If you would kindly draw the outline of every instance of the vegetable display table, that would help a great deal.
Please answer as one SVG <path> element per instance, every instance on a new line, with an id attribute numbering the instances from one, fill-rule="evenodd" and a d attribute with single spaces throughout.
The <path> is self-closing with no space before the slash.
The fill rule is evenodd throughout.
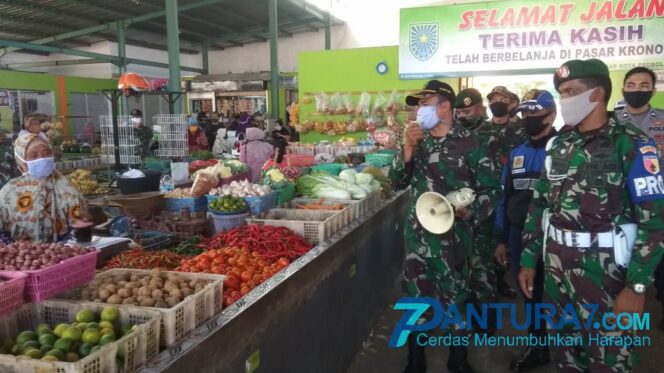
<path id="1" fill-rule="evenodd" d="M 345 370 L 389 302 L 389 296 L 399 284 L 404 257 L 403 244 L 403 229 L 410 193 L 400 192 L 316 247 L 269 280 L 259 286 L 188 335 L 185 339 L 164 351 L 149 363 L 141 372 L 242 372 L 246 371 L 281 372 L 341 372 Z"/>

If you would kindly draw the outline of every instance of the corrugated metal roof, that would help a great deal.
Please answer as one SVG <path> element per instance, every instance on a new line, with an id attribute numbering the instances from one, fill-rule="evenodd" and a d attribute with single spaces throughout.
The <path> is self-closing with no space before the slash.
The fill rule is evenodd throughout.
<path id="1" fill-rule="evenodd" d="M 164 10 L 164 0 L 0 0 L 0 38 L 24 42 L 50 37 L 77 30 Z M 207 5 L 179 12 L 180 44 L 182 53 L 196 53 L 206 41 L 211 49 L 227 48 L 268 39 L 268 0 L 225 0 L 213 5 Z M 317 30 L 325 26 L 321 11 L 301 0 L 279 0 L 278 5 L 278 20 L 280 36 L 289 36 L 298 33 Z M 167 50 L 165 16 L 145 21 L 133 23 L 125 31 L 127 44 L 152 48 Z M 115 41 L 116 31 L 112 29 L 105 31 L 53 42 L 48 45 L 70 48 L 82 47 L 104 40 Z M 178 6 L 196 4 L 201 0 L 179 0 Z M 338 25 L 342 22 L 332 17 L 332 25 Z"/>

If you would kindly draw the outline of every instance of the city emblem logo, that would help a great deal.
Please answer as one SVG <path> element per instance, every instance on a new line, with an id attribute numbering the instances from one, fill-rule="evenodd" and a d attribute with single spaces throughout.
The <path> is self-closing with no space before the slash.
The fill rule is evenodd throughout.
<path id="1" fill-rule="evenodd" d="M 656 175 L 658 175 L 660 170 L 659 165 L 658 157 L 657 156 L 645 155 L 647 156 L 643 156 L 643 161 L 645 169 L 651 174 Z"/>
<path id="2" fill-rule="evenodd" d="M 422 61 L 429 60 L 437 50 L 439 41 L 439 27 L 437 23 L 423 23 L 419 24 L 411 24 L 409 32 L 410 38 L 409 47 L 413 56 Z"/>

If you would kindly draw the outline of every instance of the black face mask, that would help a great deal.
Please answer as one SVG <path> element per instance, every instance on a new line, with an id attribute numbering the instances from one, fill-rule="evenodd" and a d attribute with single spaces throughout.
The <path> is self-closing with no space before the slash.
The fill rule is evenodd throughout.
<path id="1" fill-rule="evenodd" d="M 639 91 L 627 92 L 623 91 L 623 95 L 626 103 L 634 108 L 640 108 L 648 104 L 653 95 L 653 91 Z"/>
<path id="2" fill-rule="evenodd" d="M 483 123 L 484 119 L 483 117 L 466 117 L 462 118 L 457 119 L 461 125 L 467 128 L 472 129 L 476 128 Z"/>
<path id="3" fill-rule="evenodd" d="M 544 123 L 544 119 L 549 115 L 544 115 L 542 116 L 528 116 L 523 119 L 526 133 L 530 136 L 535 136 L 543 132 L 548 125 Z"/>
<path id="4" fill-rule="evenodd" d="M 494 117 L 503 117 L 507 115 L 508 113 L 508 108 L 509 104 L 502 102 L 494 102 L 489 105 L 489 107 Z"/>

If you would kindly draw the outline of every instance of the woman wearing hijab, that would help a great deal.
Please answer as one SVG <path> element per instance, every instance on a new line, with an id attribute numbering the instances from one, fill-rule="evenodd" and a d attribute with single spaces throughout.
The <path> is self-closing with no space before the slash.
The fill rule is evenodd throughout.
<path id="1" fill-rule="evenodd" d="M 272 145 L 264 141 L 265 133 L 261 130 L 257 128 L 247 128 L 246 133 L 247 143 L 241 146 L 240 155 L 240 161 L 248 165 L 250 172 L 250 182 L 255 183 L 259 182 L 261 170 L 266 161 L 272 158 L 274 153 L 274 149 Z"/>
<path id="2" fill-rule="evenodd" d="M 240 117 L 236 132 L 236 137 L 241 138 L 240 134 L 245 135 L 246 135 L 246 131 L 247 129 L 252 127 L 256 127 L 256 126 L 251 115 L 250 116 L 247 112 L 243 112 Z"/>
<path id="3" fill-rule="evenodd" d="M 8 236 L 12 241 L 23 240 L 29 240 L 35 242 L 57 242 L 67 238 L 72 226 L 76 221 L 84 219 L 87 212 L 87 202 L 81 193 L 61 174 L 55 168 L 52 147 L 38 135 L 29 134 L 19 137 L 14 144 L 14 150 L 17 166 L 23 175 L 10 180 L 0 191 L 0 236 L 5 240 Z"/>
<path id="4" fill-rule="evenodd" d="M 207 137 L 205 133 L 198 123 L 197 119 L 191 116 L 188 121 L 188 145 L 190 154 L 197 151 L 209 151 L 210 148 Z"/>

